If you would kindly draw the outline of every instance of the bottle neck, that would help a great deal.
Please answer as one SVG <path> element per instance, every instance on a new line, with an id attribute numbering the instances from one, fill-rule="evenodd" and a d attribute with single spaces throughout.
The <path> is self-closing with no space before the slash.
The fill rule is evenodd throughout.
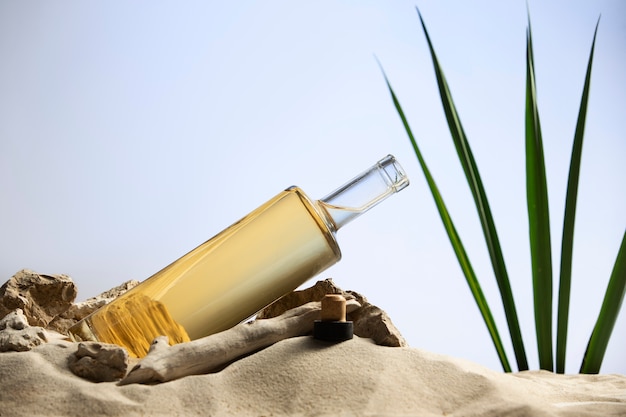
<path id="1" fill-rule="evenodd" d="M 382 201 L 409 185 L 409 181 L 403 169 L 392 155 L 388 155 L 373 166 L 334 191 L 316 203 L 327 215 L 335 231 L 339 229 Z"/>

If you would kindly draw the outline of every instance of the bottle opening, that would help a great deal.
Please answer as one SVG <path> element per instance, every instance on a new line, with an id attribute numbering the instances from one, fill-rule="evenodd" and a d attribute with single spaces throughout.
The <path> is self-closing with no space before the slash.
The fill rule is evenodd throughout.
<path id="1" fill-rule="evenodd" d="M 337 230 L 391 195 L 403 189 L 409 185 L 409 180 L 401 166 L 392 155 L 388 155 L 373 166 L 317 202 L 326 212 Z"/>

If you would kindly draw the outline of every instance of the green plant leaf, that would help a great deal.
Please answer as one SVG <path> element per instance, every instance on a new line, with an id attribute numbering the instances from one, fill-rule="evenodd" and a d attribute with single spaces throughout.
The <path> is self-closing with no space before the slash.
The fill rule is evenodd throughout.
<path id="1" fill-rule="evenodd" d="M 536 89 L 530 19 L 527 34 L 527 46 L 526 109 L 525 125 L 526 135 L 526 170 L 527 198 L 533 286 L 534 310 L 539 362 L 541 369 L 553 371 L 552 338 L 552 269 L 549 214 L 548 209 L 548 199 L 541 130 L 537 104 Z"/>
<path id="2" fill-rule="evenodd" d="M 588 62 L 585 80 L 574 138 L 567 187 L 561 251 L 560 278 L 558 300 L 556 348 L 556 372 L 565 373 L 565 363 L 567 339 L 571 282 L 571 276 L 574 230 L 580 167 L 584 133 L 588 101 L 593 58 L 596 38 L 599 22 L 599 18 L 595 30 Z"/>
<path id="3" fill-rule="evenodd" d="M 494 273 L 499 289 L 517 363 L 519 370 L 528 370 L 528 365 L 513 295 L 500 244 L 490 208 L 480 175 L 455 106 L 443 72 L 440 65 L 424 22 L 421 13 L 417 10 L 430 51 L 444 111 L 452 138 L 475 203 L 493 268 Z"/>
<path id="4" fill-rule="evenodd" d="M 391 94 L 394 105 L 401 119 L 407 133 L 431 191 L 444 226 L 446 230 L 462 270 L 489 332 L 503 368 L 505 372 L 512 372 L 498 332 L 497 327 L 470 262 L 463 245 L 437 187 L 424 160 L 399 102 L 383 70 L 383 74 L 389 90 Z"/>
<path id="5" fill-rule="evenodd" d="M 580 371 L 582 373 L 599 373 L 606 349 L 609 341 L 626 292 L 626 233 L 625 231 L 618 254 L 609 282 L 599 315 L 590 338 L 583 360 Z"/>
<path id="6" fill-rule="evenodd" d="M 526 160 L 526 184 L 535 322 L 540 369 L 552 371 L 554 366 L 552 346 L 552 303 L 553 295 L 551 241 L 547 184 L 540 122 L 537 101 L 533 46 L 529 15 L 528 20 L 526 58 L 525 146 Z M 420 12 L 417 10 L 429 46 L 444 111 L 453 141 L 476 205 L 499 288 L 520 370 L 528 369 L 516 312 L 498 237 L 480 176 L 448 86 Z M 570 295 L 574 228 L 580 165 L 594 51 L 599 22 L 598 18 L 593 38 L 573 143 L 568 180 L 561 251 L 557 338 L 557 372 L 564 372 Z M 422 156 L 402 109 L 385 74 L 387 85 L 425 176 L 455 253 L 494 343 L 504 370 L 511 371 L 495 323 L 467 255 L 441 196 Z M 626 231 L 609 282 L 599 316 L 589 341 L 580 372 L 598 373 L 626 291 Z"/>

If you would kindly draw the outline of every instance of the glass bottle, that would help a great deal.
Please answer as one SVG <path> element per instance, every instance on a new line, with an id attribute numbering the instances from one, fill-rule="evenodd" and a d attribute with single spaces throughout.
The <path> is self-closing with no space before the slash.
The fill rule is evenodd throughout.
<path id="1" fill-rule="evenodd" d="M 132 356 L 141 357 L 145 356 L 153 339 L 161 335 L 167 335 L 171 344 L 185 342 L 225 330 L 249 318 L 266 306 L 294 289 L 340 260 L 341 252 L 335 237 L 336 231 L 390 195 L 406 187 L 409 182 L 404 172 L 393 156 L 388 155 L 373 166 L 321 200 L 311 200 L 300 188 L 293 186 L 280 193 L 243 218 L 113 301 L 85 318 L 69 329 L 70 337 L 76 341 L 88 340 L 117 344 L 126 347 Z"/>

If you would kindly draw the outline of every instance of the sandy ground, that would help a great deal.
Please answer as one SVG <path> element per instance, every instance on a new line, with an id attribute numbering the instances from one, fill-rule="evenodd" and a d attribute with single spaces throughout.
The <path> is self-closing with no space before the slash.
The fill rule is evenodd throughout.
<path id="1" fill-rule="evenodd" d="M 264 350 L 235 362 L 217 373 L 189 377 L 157 385 L 134 385 L 120 386 L 115 383 L 93 383 L 75 376 L 67 368 L 68 357 L 77 349 L 75 345 L 62 342 L 45 344 L 29 352 L 0 353 L 0 417 L 27 416 L 341 416 L 626 416 L 626 375 L 557 375 L 542 371 L 502 374 L 472 363 L 411 348 L 392 348 L 375 345 L 368 339 L 355 338 L 351 341 L 335 344 L 318 341 L 310 337 L 299 337 L 282 341 Z"/>

